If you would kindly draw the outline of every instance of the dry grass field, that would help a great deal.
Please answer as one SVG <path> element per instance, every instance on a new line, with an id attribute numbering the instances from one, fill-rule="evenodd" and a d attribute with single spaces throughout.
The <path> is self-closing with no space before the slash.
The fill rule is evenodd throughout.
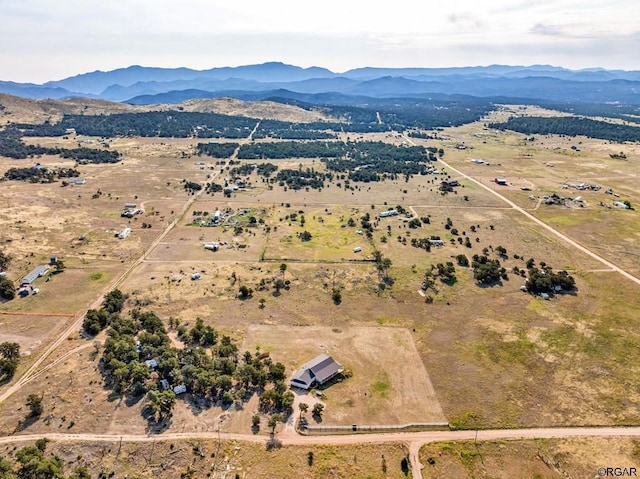
<path id="1" fill-rule="evenodd" d="M 543 479 L 558 479 L 564 477 L 598 477 L 598 469 L 602 467 L 621 468 L 639 468 L 639 446 L 638 441 L 624 438 L 587 438 L 579 439 L 522 441 L 438 443 L 426 445 L 420 450 L 420 459 L 423 466 L 422 475 L 425 479 L 446 477 L 487 479 L 491 478 L 502 479 L 517 477 L 529 477 Z"/>
<path id="2" fill-rule="evenodd" d="M 455 193 L 439 193 L 440 174 L 402 180 L 337 186 L 337 180 L 318 191 L 270 189 L 253 172 L 249 179 L 253 186 L 225 197 L 221 194 L 192 196 L 182 188 L 182 179 L 206 184 L 212 174 L 220 185 L 228 173 L 207 158 L 193 156 L 196 139 L 118 138 L 107 142 L 125 156 L 117 165 L 78 165 L 85 185 L 37 184 L 7 181 L 0 183 L 0 248 L 14 257 L 7 274 L 16 281 L 54 255 L 65 261 L 65 272 L 36 280 L 40 293 L 0 304 L 0 341 L 18 341 L 25 355 L 17 375 L 71 322 L 125 274 L 117 286 L 128 295 L 126 310 L 142 307 L 191 325 L 198 317 L 253 349 L 258 345 L 287 366 L 288 373 L 325 347 L 355 373 L 352 378 L 327 388 L 326 423 L 393 423 L 444 418 L 457 428 L 640 423 L 640 359 L 636 342 L 640 323 L 640 287 L 545 231 L 490 192 L 462 177 Z M 444 148 L 447 163 L 481 182 L 587 248 L 637 276 L 640 235 L 638 172 L 639 146 L 552 135 L 528 141 L 521 134 L 484 130 L 482 122 L 441 131 L 441 140 L 411 140 L 416 143 Z M 75 335 L 50 357 L 62 359 L 0 405 L 0 432 L 10 434 L 25 416 L 25 399 L 29 393 L 45 393 L 43 420 L 28 425 L 24 432 L 145 432 L 147 424 L 141 416 L 142 402 L 127 404 L 103 388 L 92 341 Z M 307 467 L 299 477 L 379 477 L 375 460 L 354 460 L 350 449 L 326 451 L 339 468 L 327 470 L 329 460 L 306 467 L 306 452 L 284 448 L 258 469 L 251 458 L 242 463 L 247 477 L 275 477 L 286 468 Z M 455 256 L 488 253 L 493 259 L 498 245 L 506 247 L 508 278 L 490 287 L 477 286 L 470 268 L 456 266 L 455 284 L 438 283 L 430 305 L 419 287 L 429 266 L 455 260 Z M 200 409 L 178 400 L 169 431 L 215 430 L 223 417 L 223 431 L 247 432 L 256 400 L 240 410 Z M 529 258 L 569 271 L 576 279 L 577 294 L 561 294 L 547 301 L 519 291 L 524 279 L 510 271 L 523 267 Z M 441 459 L 431 477 L 501 477 L 494 467 L 470 472 L 460 450 L 433 446 Z M 14 104 L 7 119 L 42 120 L 70 107 L 45 103 Z M 192 222 L 199 212 L 228 209 L 235 213 L 223 227 L 202 227 Z M 431 221 L 413 230 L 402 217 L 378 219 L 379 212 L 399 205 Z M 25 160 L 0 159 L 0 175 L 13 166 L 47 165 L 74 166 L 60 158 L 44 157 Z M 533 446 L 485 445 L 486 459 L 501 452 L 516 461 Z M 270 103 L 252 116 L 317 120 L 290 108 L 279 111 Z M 372 258 L 376 249 L 393 262 L 384 289 Z M 439 235 L 446 243 L 427 252 L 411 246 L 411 240 Z M 324 169 L 319 160 L 272 160 L 280 167 Z M 358 232 L 362 215 L 369 212 L 375 227 L 371 242 Z M 233 113 L 250 106 L 227 101 L 217 105 L 192 104 L 189 109 L 225 108 Z M 132 220 L 119 216 L 124 203 L 137 203 L 146 211 Z M 30 138 L 43 145 L 75 147 L 78 139 Z M 544 196 L 555 194 L 584 200 L 558 205 L 544 205 Z M 553 477 L 538 459 L 533 458 L 528 476 Z M 396 143 L 407 141 L 395 134 L 350 135 Z M 275 291 L 281 263 L 286 263 L 287 288 Z M 583 182 L 602 186 L 597 192 L 562 187 Z M 616 200 L 630 200 L 636 210 L 607 208 Z M 167 475 L 189 466 L 186 456 L 167 469 Z M 216 252 L 204 250 L 203 242 L 227 242 Z M 237 298 L 241 284 L 254 290 L 250 299 Z M 106 453 L 101 457 L 120 474 L 132 467 L 108 462 Z M 122 241 L 113 235 L 127 225 L 133 231 Z M 362 453 L 380 457 L 379 448 L 362 448 Z M 312 240 L 302 243 L 297 235 L 307 229 Z M 342 293 L 339 305 L 331 301 L 334 288 Z M 160 469 L 149 466 L 139 477 L 148 477 Z M 494 177 L 506 177 L 508 186 L 495 185 Z M 470 249 L 457 241 L 467 235 L 471 241 Z M 608 157 L 623 150 L 627 161 Z M 444 227 L 448 217 L 459 234 Z M 576 452 L 593 446 L 574 443 Z M 257 227 L 247 224 L 251 215 L 259 221 Z M 459 176 L 434 163 L 453 179 Z M 91 103 L 90 112 L 106 106 Z M 487 164 L 472 164 L 474 158 L 482 158 Z"/>
<path id="3" fill-rule="evenodd" d="M 135 478 L 184 477 L 223 479 L 238 477 L 244 479 L 265 479 L 291 477 L 303 479 L 320 479 L 330 477 L 366 478 L 377 479 L 400 479 L 406 477 L 401 468 L 401 462 L 408 452 L 405 446 L 396 444 L 341 446 L 316 446 L 309 448 L 298 446 L 288 446 L 266 452 L 264 445 L 233 441 L 198 440 L 164 441 L 160 439 L 152 443 L 131 444 L 107 443 L 61 443 L 51 442 L 47 447 L 47 453 L 54 453 L 63 458 L 67 472 L 80 465 L 87 467 L 93 478 L 104 472 L 106 476 Z M 11 455 L 15 448 L 6 446 L 0 449 L 0 455 Z M 383 473 L 383 456 L 386 469 Z"/>
<path id="4" fill-rule="evenodd" d="M 304 363 L 322 353 L 330 355 L 353 373 L 352 377 L 321 389 L 327 406 L 321 422 L 332 425 L 370 424 L 403 424 L 413 422 L 446 422 L 445 418 L 428 376 L 428 372 L 422 365 L 409 330 L 402 328 L 360 327 L 342 328 L 274 326 L 263 326 L 250 327 L 244 341 L 244 349 L 253 350 L 257 347 L 262 351 L 269 352 L 273 360 L 282 362 L 292 373 Z"/>

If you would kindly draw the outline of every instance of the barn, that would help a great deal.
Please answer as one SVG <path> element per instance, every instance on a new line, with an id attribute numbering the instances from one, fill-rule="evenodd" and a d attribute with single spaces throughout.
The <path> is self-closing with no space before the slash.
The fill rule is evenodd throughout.
<path id="1" fill-rule="evenodd" d="M 308 390 L 315 385 L 321 385 L 329 381 L 344 370 L 342 365 L 326 354 L 321 354 L 305 364 L 304 364 L 296 371 L 291 380 L 291 386 Z"/>

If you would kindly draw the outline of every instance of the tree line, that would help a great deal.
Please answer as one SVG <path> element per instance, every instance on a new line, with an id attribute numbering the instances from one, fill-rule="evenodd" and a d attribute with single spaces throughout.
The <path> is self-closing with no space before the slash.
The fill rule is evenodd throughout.
<path id="1" fill-rule="evenodd" d="M 530 135 L 535 134 L 545 135 L 550 134 L 573 136 L 584 136 L 618 142 L 624 142 L 628 141 L 635 142 L 640 141 L 640 127 L 595 120 L 583 117 L 565 116 L 563 117 L 513 117 L 502 123 L 490 123 L 488 127 L 501 130 L 511 130 Z"/>
<path id="2" fill-rule="evenodd" d="M 5 130 L 0 133 L 0 156 L 3 156 L 14 159 L 24 159 L 37 156 L 45 155 L 60 156 L 66 159 L 72 159 L 80 163 L 115 163 L 121 161 L 121 154 L 115 150 L 97 149 L 83 147 L 75 148 L 43 147 L 39 145 L 27 145 L 22 140 L 20 134 L 17 130 Z"/>
<path id="3" fill-rule="evenodd" d="M 4 177 L 9 180 L 24 181 L 28 181 L 34 183 L 53 183 L 56 179 L 76 177 L 80 175 L 79 171 L 73 168 L 55 167 L 46 167 L 39 165 L 31 167 L 13 167 L 5 172 Z"/>
<path id="4" fill-rule="evenodd" d="M 24 136 L 64 136 L 69 129 L 74 129 L 77 134 L 90 136 L 105 137 L 130 137 L 134 136 L 143 137 L 210 138 L 245 138 L 255 126 L 256 120 L 250 118 L 224 115 L 212 113 L 206 113 L 175 111 L 151 111 L 153 112 L 121 113 L 105 115 L 65 115 L 60 122 L 53 124 L 48 122 L 38 125 L 17 125 L 22 131 Z"/>

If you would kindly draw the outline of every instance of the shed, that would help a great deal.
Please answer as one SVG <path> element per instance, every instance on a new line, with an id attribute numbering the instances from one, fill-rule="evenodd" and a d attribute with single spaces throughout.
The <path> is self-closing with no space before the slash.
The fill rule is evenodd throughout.
<path id="1" fill-rule="evenodd" d="M 157 360 L 153 359 L 145 361 L 145 363 L 149 368 L 154 369 L 158 366 L 158 364 Z"/>
<path id="2" fill-rule="evenodd" d="M 507 181 L 506 179 L 501 177 L 498 177 L 494 179 L 495 183 L 499 185 L 507 185 Z"/>
<path id="3" fill-rule="evenodd" d="M 178 395 L 186 392 L 187 390 L 186 385 L 182 384 L 179 385 L 174 387 L 173 390 L 176 395 Z"/>

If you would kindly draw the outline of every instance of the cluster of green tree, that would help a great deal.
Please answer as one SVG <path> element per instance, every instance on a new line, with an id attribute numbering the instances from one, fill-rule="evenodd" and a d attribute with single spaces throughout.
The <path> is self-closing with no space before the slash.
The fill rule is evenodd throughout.
<path id="1" fill-rule="evenodd" d="M 369 213 L 367 212 L 360 218 L 361 228 L 365 231 L 368 238 L 370 238 L 373 232 L 373 225 L 371 222 L 371 217 Z M 348 224 L 351 224 L 350 220 Z"/>
<path id="2" fill-rule="evenodd" d="M 468 267 L 470 264 L 469 260 L 467 256 L 463 254 L 458 254 L 456 257 L 456 261 L 458 265 L 464 267 Z"/>
<path id="3" fill-rule="evenodd" d="M 402 131 L 409 128 L 414 129 L 423 129 L 427 130 L 439 127 L 458 126 L 480 120 L 495 108 L 492 102 L 484 99 L 467 97 L 463 100 L 435 100 L 421 99 L 417 101 L 413 98 L 399 99 L 387 99 L 384 105 L 379 110 L 382 123 L 389 125 L 396 131 Z M 376 107 L 370 103 L 369 108 Z"/>
<path id="4" fill-rule="evenodd" d="M 298 234 L 298 238 L 303 242 L 306 242 L 311 240 L 313 236 L 312 235 L 311 233 L 305 230 L 305 231 L 302 232 Z"/>
<path id="5" fill-rule="evenodd" d="M 267 408 L 267 398 L 275 398 L 271 389 L 282 395 L 286 389 L 285 383 L 286 373 L 284 365 L 272 362 L 267 356 L 247 351 L 239 358 L 238 347 L 228 335 L 220 338 L 218 332 L 198 318 L 191 328 L 178 324 L 177 320 L 170 319 L 170 325 L 177 326 L 178 337 L 188 345 L 180 350 L 174 346 L 161 319 L 153 313 L 134 310 L 128 319 L 117 315 L 110 324 L 102 358 L 103 372 L 109 385 L 115 392 L 133 397 L 148 394 L 150 412 L 156 421 L 169 417 L 176 399 L 174 391 L 162 385 L 184 385 L 189 393 L 204 399 L 229 405 L 236 401 L 246 401 L 254 392 L 261 395 L 260 405 Z M 281 408 L 286 404 L 277 399 L 271 408 Z"/>
<path id="6" fill-rule="evenodd" d="M 436 139 L 438 138 L 437 134 L 431 134 L 418 131 L 408 131 L 408 136 L 412 138 L 427 139 Z"/>
<path id="7" fill-rule="evenodd" d="M 620 142 L 630 141 L 635 142 L 640 140 L 640 128 L 633 126 L 589 119 L 581 117 L 567 116 L 563 117 L 514 117 L 502 123 L 491 123 L 488 127 L 503 130 L 511 130 L 527 134 L 552 134 L 574 136 L 582 135 L 588 137 Z"/>
<path id="8" fill-rule="evenodd" d="M 450 286 L 454 284 L 457 280 L 455 273 L 455 267 L 452 262 L 447 262 L 446 264 L 440 263 L 436 265 L 431 264 L 430 268 L 425 273 L 423 280 L 422 288 L 427 295 L 430 290 L 435 294 L 438 294 L 437 280 Z M 424 300 L 428 303 L 432 303 L 434 298 L 428 294 Z"/>
<path id="9" fill-rule="evenodd" d="M 224 188 L 220 185 L 215 183 L 207 183 L 206 188 L 206 193 L 211 194 L 218 192 L 222 192 Z"/>
<path id="10" fill-rule="evenodd" d="M 232 168 L 230 171 L 230 175 L 249 176 L 255 168 L 257 174 L 267 178 L 269 177 L 278 170 L 278 166 L 271 163 L 263 163 L 254 165 L 245 163 L 237 167 Z"/>
<path id="11" fill-rule="evenodd" d="M 2 275 L 4 276 L 0 276 L 0 299 L 5 300 L 10 300 L 14 299 L 16 290 L 13 281 L 9 279 L 6 275 Z M 0 250 L 0 272 L 4 272 L 9 266 L 12 260 L 11 255 L 5 253 L 4 251 Z"/>
<path id="12" fill-rule="evenodd" d="M 386 282 L 390 282 L 391 279 L 389 275 L 389 271 L 392 265 L 392 261 L 388 258 L 383 255 L 379 250 L 375 250 L 373 255 L 376 266 L 377 271 L 380 279 Z"/>
<path id="13" fill-rule="evenodd" d="M 15 292 L 16 288 L 12 280 L 3 275 L 0 279 L 0 299 L 5 300 L 11 300 L 15 298 Z"/>
<path id="14" fill-rule="evenodd" d="M 570 102 L 565 103 L 536 100 L 532 100 L 532 104 L 538 105 L 551 110 L 557 110 L 566 112 L 571 114 L 592 117 L 614 118 L 636 123 L 640 123 L 640 109 L 637 105 L 627 104 L 619 102 L 595 103 Z"/>
<path id="15" fill-rule="evenodd" d="M 56 168 L 48 167 L 44 167 L 40 165 L 37 165 L 33 167 L 21 168 L 13 167 L 6 171 L 4 175 L 8 180 L 27 181 L 34 183 L 51 183 L 60 178 L 78 177 L 81 173 L 77 170 L 72 168 L 66 168 L 60 167 Z"/>
<path id="16" fill-rule="evenodd" d="M 414 175 L 423 175 L 428 173 L 428 162 L 438 159 L 434 153 L 421 146 L 401 146 L 393 145 L 382 142 L 349 142 L 345 145 L 348 150 L 344 156 L 339 158 L 322 160 L 329 170 L 339 172 L 348 172 L 348 178 L 353 181 L 368 182 L 389 179 L 397 179 L 402 175 L 407 179 Z"/>
<path id="17" fill-rule="evenodd" d="M 88 310 L 88 311 L 83 322 L 83 329 L 92 336 L 97 334 L 108 326 L 113 318 L 122 311 L 126 297 L 120 290 L 114 289 L 105 295 L 100 309 L 96 310 L 92 309 Z"/>
<path id="18" fill-rule="evenodd" d="M 507 279 L 507 273 L 505 268 L 501 266 L 500 261 L 496 259 L 491 259 L 484 255 L 479 255 L 475 254 L 472 259 L 471 265 L 473 269 L 473 278 L 479 283 L 483 285 L 490 285 L 495 283 L 501 279 Z"/>
<path id="19" fill-rule="evenodd" d="M 437 263 L 435 266 L 431 264 L 431 269 L 433 274 L 442 282 L 450 285 L 454 284 L 456 280 L 455 271 L 455 265 L 449 261 L 444 264 L 442 263 Z"/>
<path id="20" fill-rule="evenodd" d="M 46 448 L 49 441 L 45 438 L 41 438 L 36 441 L 34 445 L 25 446 L 15 451 L 14 460 L 0 455 L 0 478 L 5 479 L 91 479 L 91 475 L 85 466 L 78 466 L 73 469 L 69 475 L 65 474 L 65 464 L 63 459 L 57 455 L 53 454 L 46 454 Z"/>
<path id="21" fill-rule="evenodd" d="M 12 379 L 20 360 L 20 346 L 18 343 L 10 342 L 0 343 L 0 381 L 4 382 Z"/>
<path id="22" fill-rule="evenodd" d="M 275 120 L 262 120 L 259 125 L 253 136 L 254 139 L 273 138 L 295 140 L 311 140 L 334 139 L 337 137 L 334 131 L 341 131 L 342 124 L 336 123 L 316 122 L 306 123 L 293 123 Z"/>
<path id="23" fill-rule="evenodd" d="M 277 172 L 275 179 L 282 186 L 286 185 L 293 190 L 297 190 L 309 187 L 315 189 L 320 189 L 324 187 L 324 181 L 333 175 L 318 172 L 311 168 L 304 169 L 306 170 L 292 169 L 283 169 Z"/>
<path id="24" fill-rule="evenodd" d="M 340 125 L 342 131 L 355 133 L 380 132 L 393 130 L 400 131 L 407 129 L 424 129 L 429 130 L 439 127 L 456 126 L 477 121 L 494 109 L 494 104 L 487 99 L 466 97 L 461 99 L 406 98 L 367 98 L 365 107 L 360 99 L 337 99 L 334 104 L 310 104 L 294 99 L 274 98 L 273 100 L 283 103 L 294 104 L 302 108 L 320 110 L 327 115 L 342 119 L 346 122 Z M 359 105 L 338 104 L 338 102 L 347 103 L 356 101 Z"/>
<path id="25" fill-rule="evenodd" d="M 184 189 L 191 193 L 193 193 L 202 189 L 202 185 L 196 182 L 190 181 L 183 179 L 182 181 Z"/>
<path id="26" fill-rule="evenodd" d="M 24 159 L 30 157 L 45 155 L 60 156 L 66 159 L 72 159 L 80 163 L 115 163 L 121 161 L 121 154 L 115 150 L 95 149 L 82 147 L 72 149 L 53 147 L 43 147 L 39 145 L 27 145 L 21 140 L 19 130 L 7 130 L 0 133 L 0 156 L 16 159 Z"/>
<path id="27" fill-rule="evenodd" d="M 528 277 L 525 286 L 530 293 L 535 294 L 539 294 L 543 293 L 552 294 L 556 292 L 556 287 L 563 291 L 571 291 L 575 290 L 575 279 L 565 271 L 554 272 L 551 267 L 541 263 L 541 270 L 530 264 L 528 264 Z"/>
<path id="28" fill-rule="evenodd" d="M 249 118 L 209 113 L 170 111 L 153 111 L 137 113 L 122 113 L 106 115 L 65 115 L 59 123 L 54 124 L 46 123 L 39 125 L 19 125 L 25 136 L 63 136 L 68 128 L 73 128 L 80 135 L 104 137 L 117 137 L 138 136 L 143 137 L 212 138 L 242 138 L 248 136 L 257 121 Z"/>
<path id="29" fill-rule="evenodd" d="M 6 253 L 2 250 L 0 250 L 0 271 L 4 271 L 8 268 L 11 263 L 12 259 L 12 256 Z"/>
<path id="30" fill-rule="evenodd" d="M 52 148 L 48 154 L 57 154 L 52 152 L 59 150 L 59 154 L 62 158 L 74 160 L 81 164 L 89 164 L 116 163 L 121 161 L 121 155 L 119 152 L 112 150 L 96 149 L 81 147 L 82 148 L 68 149 L 64 149 Z"/>
<path id="31" fill-rule="evenodd" d="M 215 158 L 228 158 L 232 156 L 235 151 L 239 146 L 239 143 L 198 143 L 196 147 L 196 153 L 199 155 L 206 155 Z"/>
<path id="32" fill-rule="evenodd" d="M 307 142 L 291 141 L 281 141 L 283 142 L 255 143 L 246 144 L 241 146 L 238 154 L 238 158 L 251 160 L 260 159 L 277 159 L 300 158 L 324 158 L 329 157 L 336 158 L 347 154 L 348 150 L 344 143 L 335 141 L 311 141 Z"/>
<path id="33" fill-rule="evenodd" d="M 412 238 L 410 242 L 411 246 L 421 249 L 423 249 L 428 252 L 431 252 L 432 241 L 441 241 L 440 236 L 436 235 L 432 235 L 428 238 Z M 431 220 L 427 217 L 422 217 L 421 222 L 425 224 L 429 224 Z"/>

